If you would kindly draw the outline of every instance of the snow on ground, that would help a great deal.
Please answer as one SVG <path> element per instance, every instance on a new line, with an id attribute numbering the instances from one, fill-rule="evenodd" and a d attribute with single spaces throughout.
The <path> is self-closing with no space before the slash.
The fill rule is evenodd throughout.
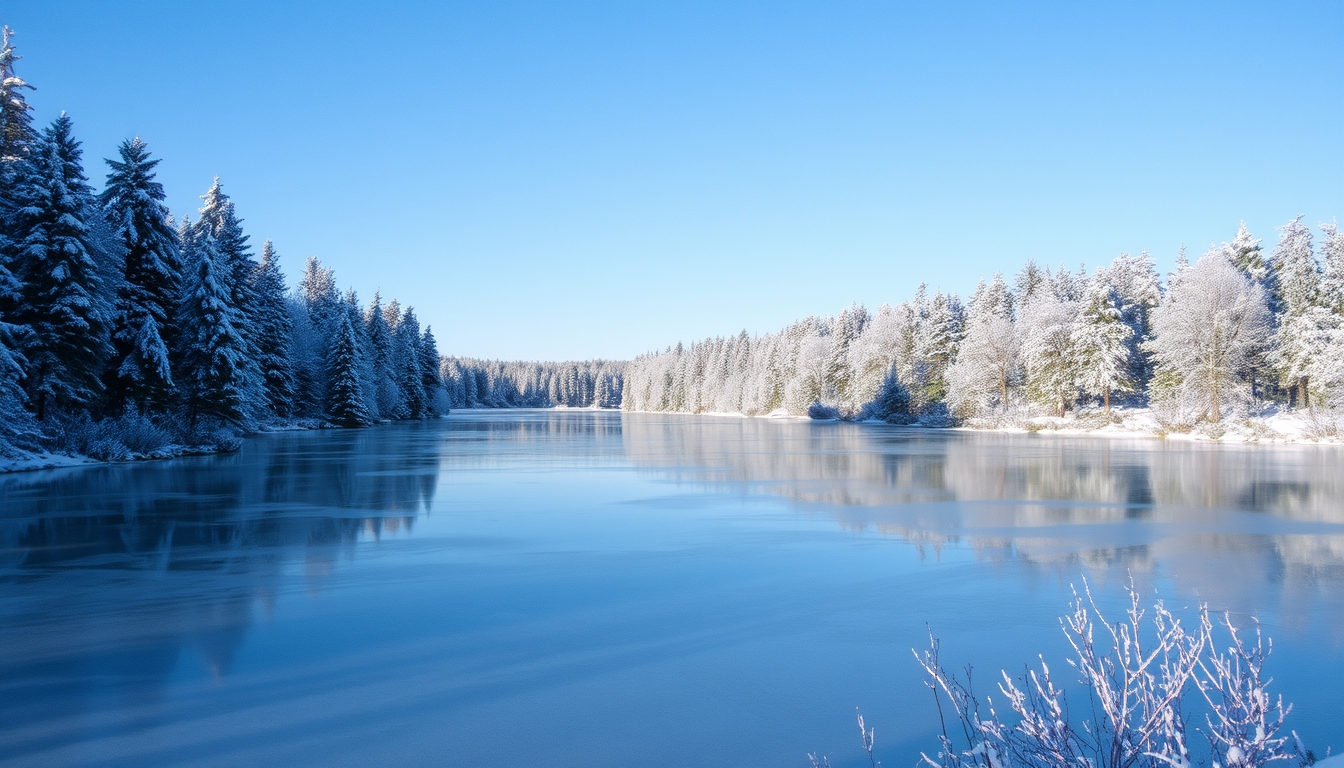
<path id="1" fill-rule="evenodd" d="M 1110 421 L 1100 409 L 1088 409 L 1062 417 L 1044 416 L 1025 416 L 1005 418 L 998 422 L 978 421 L 955 429 L 978 431 L 988 430 L 1135 438 L 1139 437 L 1232 443 L 1286 443 L 1337 444 L 1344 441 L 1344 418 L 1326 411 L 1290 411 L 1274 406 L 1266 406 L 1258 414 L 1226 418 L 1217 425 L 1200 424 L 1185 428 L 1165 426 L 1151 408 L 1114 407 Z"/>

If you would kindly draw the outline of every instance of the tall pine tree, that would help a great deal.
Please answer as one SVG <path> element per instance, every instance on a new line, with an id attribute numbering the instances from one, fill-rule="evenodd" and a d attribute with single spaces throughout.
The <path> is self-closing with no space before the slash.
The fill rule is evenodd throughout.
<path id="1" fill-rule="evenodd" d="M 45 132 L 23 170 L 15 191 L 20 205 L 13 218 L 23 295 L 15 319 L 31 328 L 30 341 L 24 351 L 27 362 L 25 386 L 40 421 L 53 409 L 83 409 L 95 404 L 102 392 L 101 373 L 110 350 L 102 274 L 93 254 L 97 250 L 87 221 L 93 212 L 92 193 L 82 169 L 80 143 L 73 138 L 70 119 L 63 113 Z"/>
<path id="2" fill-rule="evenodd" d="M 335 321 L 335 326 L 327 361 L 327 416 L 333 423 L 348 427 L 364 426 L 372 422 L 365 400 L 361 372 L 362 360 L 350 312 L 341 311 Z"/>
<path id="3" fill-rule="evenodd" d="M 286 294 L 285 279 L 271 241 L 267 240 L 263 245 L 261 259 L 251 277 L 251 291 L 256 303 L 252 324 L 258 364 L 263 381 L 269 410 L 277 416 L 288 416 L 293 414 L 296 385 L 290 350 L 290 342 L 293 335 L 293 323 Z"/>
<path id="4" fill-rule="evenodd" d="M 111 333 L 114 352 L 106 379 L 110 408 L 116 412 L 127 402 L 135 402 L 142 413 L 162 410 L 168 405 L 173 384 L 168 349 L 172 339 L 166 338 L 174 326 L 175 305 L 181 289 L 181 263 L 177 236 L 171 225 L 162 186 L 155 179 L 156 158 L 152 160 L 147 146 L 140 138 L 125 141 L 119 146 L 120 161 L 107 160 L 111 168 L 102 197 L 103 212 L 124 255 L 124 272 L 118 288 Z"/>
<path id="5" fill-rule="evenodd" d="M 245 419 L 247 393 L 244 370 L 248 351 L 239 328 L 242 322 L 241 313 L 234 307 L 227 283 L 221 279 L 223 259 L 210 232 L 204 229 L 195 237 L 191 257 L 194 271 L 186 281 L 179 313 L 181 324 L 179 339 L 182 363 L 178 378 L 187 412 L 193 426 L 202 418 L 240 425 Z"/>

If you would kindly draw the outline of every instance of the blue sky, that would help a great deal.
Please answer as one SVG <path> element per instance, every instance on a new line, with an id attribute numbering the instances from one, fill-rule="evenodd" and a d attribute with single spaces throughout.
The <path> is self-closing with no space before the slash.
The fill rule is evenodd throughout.
<path id="1" fill-rule="evenodd" d="M 980 275 L 1016 271 L 1023 261 L 1095 265 L 1147 247 L 1165 271 L 1182 244 L 1197 256 L 1210 242 L 1231 239 L 1240 218 L 1271 245 L 1276 227 L 1301 212 L 1312 225 L 1344 213 L 1344 4 L 838 3 L 119 3 L 9 0 L 0 21 L 13 27 L 40 122 L 69 111 L 96 180 L 121 138 L 141 135 L 156 153 L 174 212 L 193 212 L 214 174 L 221 177 L 256 243 L 271 237 L 292 280 L 307 255 L 317 255 L 368 300 L 375 288 L 414 306 L 449 354 L 532 359 L 622 357 L 705 335 L 771 331 L 804 314 L 834 313 L 855 299 L 871 306 L 907 299 L 921 281 L 968 294 Z"/>

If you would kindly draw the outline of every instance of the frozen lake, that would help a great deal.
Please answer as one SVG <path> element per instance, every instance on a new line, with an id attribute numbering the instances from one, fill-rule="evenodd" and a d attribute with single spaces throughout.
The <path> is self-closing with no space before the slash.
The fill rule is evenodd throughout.
<path id="1" fill-rule="evenodd" d="M 1065 648 L 1056 618 L 1065 611 L 1070 585 L 1086 575 L 1113 606 L 1127 574 L 1182 606 L 1203 598 L 1216 609 L 1258 615 L 1274 640 L 1273 687 L 1296 705 L 1289 723 L 1317 750 L 1344 748 L 1344 453 L 1336 448 L 1232 446 L 930 431 L 868 425 L 579 411 L 457 413 L 439 422 L 258 437 L 234 455 L 0 476 L 0 763 L 18 765 L 214 765 L 807 766 L 806 751 L 826 752 L 836 766 L 860 765 L 855 706 L 876 726 L 879 759 L 899 767 L 936 748 L 934 708 L 909 649 L 923 646 L 927 622 L 944 640 L 945 663 L 974 662 L 981 679 Z"/>

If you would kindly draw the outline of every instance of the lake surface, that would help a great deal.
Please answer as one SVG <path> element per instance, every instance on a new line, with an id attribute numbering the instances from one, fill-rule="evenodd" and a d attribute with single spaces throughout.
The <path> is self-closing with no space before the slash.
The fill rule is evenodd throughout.
<path id="1" fill-rule="evenodd" d="M 825 752 L 836 766 L 861 765 L 854 707 L 877 729 L 877 755 L 888 766 L 908 765 L 936 746 L 934 709 L 910 650 L 924 645 L 930 625 L 950 666 L 974 663 L 982 680 L 1065 648 L 1056 618 L 1085 576 L 1113 608 L 1128 577 L 1182 606 L 1202 600 L 1242 618 L 1255 614 L 1274 640 L 1273 687 L 1296 705 L 1289 722 L 1315 750 L 1344 746 L 1344 453 L 1334 448 L 1212 445 L 936 431 L 854 424 L 580 411 L 465 412 L 431 423 L 260 436 L 233 455 L 0 476 L 0 764 L 104 765 L 807 766 L 806 751 Z"/>

